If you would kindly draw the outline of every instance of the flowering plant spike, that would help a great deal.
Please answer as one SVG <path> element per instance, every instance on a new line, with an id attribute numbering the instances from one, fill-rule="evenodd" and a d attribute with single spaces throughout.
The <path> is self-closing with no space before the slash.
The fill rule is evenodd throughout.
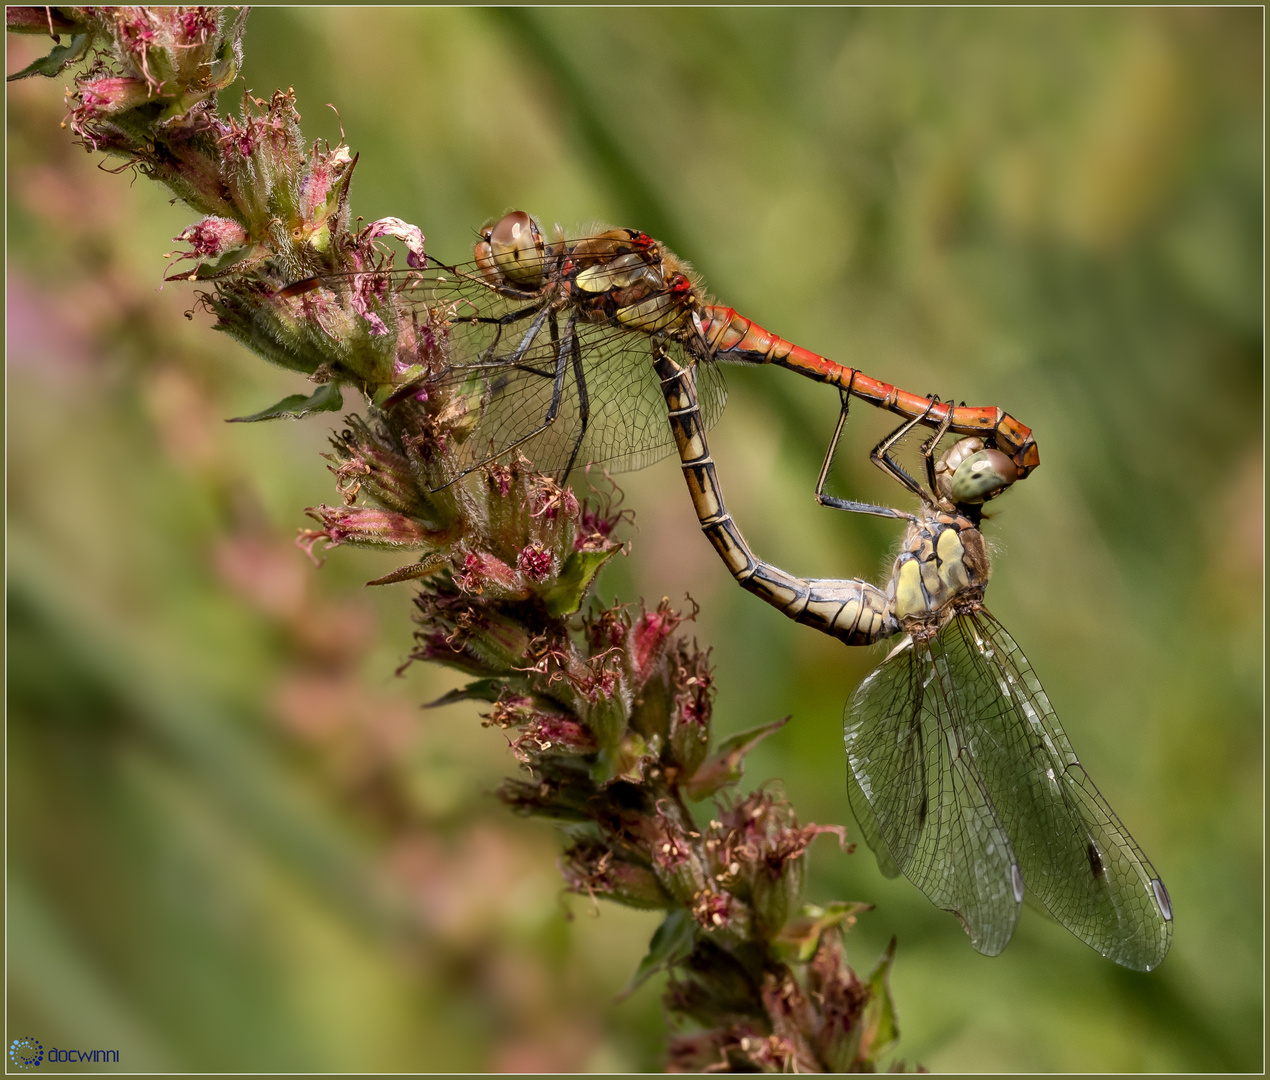
<path id="1" fill-rule="evenodd" d="M 887 979 L 895 949 L 862 981 L 846 962 L 842 937 L 865 904 L 805 904 L 802 895 L 806 850 L 817 835 L 842 829 L 801 824 L 775 788 L 735 794 L 747 752 L 784 722 L 771 723 L 712 747 L 713 674 L 706 651 L 677 632 L 686 617 L 668 603 L 600 606 L 592 594 L 598 571 L 621 549 L 616 490 L 603 488 L 581 499 L 519 457 L 491 464 L 446 487 L 441 482 L 463 413 L 444 393 L 391 398 L 404 371 L 436 370 L 443 357 L 434 331 L 407 318 L 372 275 L 287 294 L 288 281 L 391 267 L 390 239 L 404 245 L 408 268 L 426 266 L 424 235 L 395 216 L 355 228 L 348 197 L 357 159 L 345 144 L 305 146 L 293 92 L 277 91 L 267 100 L 244 95 L 238 115 L 219 116 L 216 100 L 241 66 L 246 8 L 7 8 L 10 31 L 53 35 L 52 52 L 11 78 L 58 74 L 74 63 L 86 64 L 74 78 L 67 123 L 89 151 L 110 155 L 169 188 L 203 217 L 181 233 L 169 280 L 202 283 L 200 298 L 224 331 L 267 360 L 305 375 L 314 388 L 240 420 L 260 420 L 343 408 L 342 387 L 362 394 L 367 413 L 347 416 L 328 456 L 340 503 L 308 510 L 316 525 L 298 538 L 308 553 L 349 543 L 391 548 L 414 556 L 380 582 L 416 581 L 414 661 L 444 663 L 472 679 L 441 702 L 479 701 L 485 724 L 504 730 L 521 771 L 496 792 L 508 808 L 558 821 L 567 840 L 559 865 L 568 891 L 666 914 L 631 987 L 663 970 L 669 973 L 664 1005 L 678 1030 L 668 1047 L 670 1071 L 872 1071 L 897 1035 Z M 717 803 L 703 825 L 688 803 L 713 795 Z"/>

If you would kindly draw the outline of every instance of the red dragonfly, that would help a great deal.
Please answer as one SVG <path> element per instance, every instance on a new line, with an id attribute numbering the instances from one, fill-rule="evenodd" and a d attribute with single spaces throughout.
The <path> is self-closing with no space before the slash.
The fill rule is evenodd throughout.
<path id="1" fill-rule="evenodd" d="M 1021 479 L 1040 463 L 1032 431 L 998 408 L 942 404 L 882 382 L 781 339 L 730 308 L 710 303 L 688 266 L 645 232 L 616 228 L 580 238 L 546 241 L 535 219 L 517 210 L 482 230 L 470 264 L 445 264 L 430 258 L 426 267 L 398 274 L 380 273 L 383 294 L 409 313 L 428 348 L 386 404 L 416 396 L 450 395 L 451 444 L 444 484 L 516 448 L 523 448 L 541 470 L 565 478 L 576 466 L 601 463 L 614 472 L 642 467 L 675 451 L 664 417 L 662 394 L 650 360 L 652 343 L 670 350 L 695 371 L 703 418 L 708 428 L 717 420 L 727 396 L 719 361 L 783 366 L 909 419 L 980 437 L 1009 457 Z M 278 300 L 302 305 L 314 291 L 330 290 L 326 300 L 348 304 L 354 291 L 366 311 L 366 272 L 360 275 L 308 278 L 279 291 Z"/>

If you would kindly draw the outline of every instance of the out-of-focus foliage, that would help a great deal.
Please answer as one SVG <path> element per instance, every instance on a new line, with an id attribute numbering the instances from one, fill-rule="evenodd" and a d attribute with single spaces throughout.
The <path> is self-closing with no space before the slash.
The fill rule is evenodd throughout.
<path id="1" fill-rule="evenodd" d="M 696 266 L 716 296 L 785 336 L 903 387 L 1005 408 L 1036 430 L 1043 466 L 1004 501 L 986 532 L 998 547 L 989 604 L 1027 651 L 1085 764 L 1168 883 L 1177 919 L 1173 953 L 1149 976 L 1120 971 L 1031 913 L 1003 957 L 987 960 L 910 885 L 881 878 L 867 853 L 815 852 L 809 897 L 874 900 L 847 942 L 866 970 L 894 933 L 901 944 L 891 976 L 905 1057 L 939 1070 L 1254 1070 L 1261 1059 L 1262 367 L 1261 11 L 256 10 L 248 21 L 244 77 L 258 96 L 292 85 L 310 138 L 339 124 L 361 158 L 351 194 L 355 213 L 418 221 L 432 250 L 460 259 L 484 219 L 518 207 L 573 228 L 600 220 L 647 229 Z M 655 986 L 615 1003 L 656 920 L 612 907 L 564 921 L 550 829 L 509 820 L 486 795 L 511 765 L 505 742 L 463 706 L 415 711 L 455 684 L 435 670 L 390 678 L 410 643 L 405 587 L 358 593 L 392 558 L 337 552 L 317 575 L 287 541 L 307 506 L 330 500 L 321 416 L 295 425 L 221 425 L 305 385 L 180 317 L 191 294 L 161 281 L 161 253 L 192 220 L 151 185 L 101 173 L 59 127 L 56 86 L 36 79 L 9 90 L 8 261 L 10 1030 L 55 1044 L 119 1047 L 122 1069 L 650 1069 L 662 1051 Z M 717 667 L 719 736 L 793 713 L 794 720 L 750 758 L 750 777 L 779 776 L 803 820 L 847 821 L 839 722 L 845 697 L 878 658 L 798 628 L 735 587 L 700 534 L 674 464 L 622 480 L 640 528 L 632 557 L 605 570 L 603 595 L 695 597 Z M 897 534 L 888 523 L 817 510 L 809 496 L 837 397 L 782 371 L 739 371 L 712 446 L 735 518 L 764 557 L 807 576 L 876 576 Z M 878 501 L 897 499 L 864 458 L 886 423 L 856 408 L 835 489 Z M 8 71 L 25 67 L 45 43 L 11 40 Z"/>

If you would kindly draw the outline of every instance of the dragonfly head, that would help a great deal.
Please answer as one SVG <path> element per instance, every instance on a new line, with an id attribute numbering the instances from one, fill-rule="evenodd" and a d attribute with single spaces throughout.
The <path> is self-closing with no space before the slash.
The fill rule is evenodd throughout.
<path id="1" fill-rule="evenodd" d="M 935 467 L 935 486 L 938 497 L 957 506 L 970 507 L 979 506 L 1005 492 L 1019 477 L 1019 470 L 1013 461 L 1001 451 L 986 447 L 979 437 L 968 437 L 960 440 L 941 456 Z"/>
<path id="2" fill-rule="evenodd" d="M 541 287 L 545 274 L 545 244 L 538 224 L 528 213 L 515 211 L 505 215 L 491 226 L 487 225 L 481 232 L 481 240 L 475 245 L 475 259 L 485 279 L 495 286 L 511 285 L 519 288 L 532 289 Z"/>

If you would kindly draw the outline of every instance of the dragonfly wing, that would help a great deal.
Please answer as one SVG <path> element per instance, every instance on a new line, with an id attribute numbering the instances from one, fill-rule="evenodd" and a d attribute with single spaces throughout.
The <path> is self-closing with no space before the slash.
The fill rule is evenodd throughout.
<path id="1" fill-rule="evenodd" d="M 1013 850 L 964 741 L 965 719 L 954 693 L 949 659 L 938 638 L 926 643 L 903 642 L 860 686 L 848 704 L 844 725 L 851 804 L 866 838 L 884 872 L 901 872 L 936 905 L 957 915 L 977 951 L 994 956 L 1003 950 L 1017 925 L 1023 889 Z"/>
<path id="2" fill-rule="evenodd" d="M 653 339 L 647 334 L 603 326 L 586 326 L 580 335 L 583 379 L 585 383 L 588 415 L 583 431 L 580 397 L 571 371 L 568 383 L 568 423 L 558 425 L 561 430 L 543 434 L 536 442 L 553 447 L 548 459 L 553 469 L 563 469 L 580 435 L 575 465 L 598 464 L 615 473 L 641 469 L 675 452 L 675 444 L 659 379 L 653 364 Z M 720 365 L 702 364 L 696 366 L 697 387 L 703 422 L 708 429 L 717 420 L 726 400 L 726 386 Z M 689 360 L 676 342 L 668 345 L 683 365 Z M 542 469 L 537 450 L 531 455 Z"/>
<path id="3" fill-rule="evenodd" d="M 986 610 L 959 616 L 941 632 L 959 695 L 972 722 L 970 744 L 980 773 L 1013 844 L 1027 888 L 1061 924 L 1101 954 L 1128 968 L 1146 971 L 1158 966 L 1169 949 L 1173 916 L 1167 892 L 1151 864 L 1081 766 L 1034 671 L 1012 637 Z"/>
<path id="4" fill-rule="evenodd" d="M 675 444 L 665 416 L 664 398 L 652 366 L 652 337 L 647 333 L 587 318 L 588 312 L 561 300 L 558 290 L 512 296 L 487 282 L 474 265 L 451 267 L 436 265 L 427 270 L 314 278 L 283 290 L 272 316 L 323 338 L 327 346 L 352 334 L 362 349 L 383 321 L 372 312 L 386 304 L 406 319 L 420 366 L 437 374 L 400 386 L 393 397 L 418 393 L 434 401 L 438 432 L 448 441 L 443 480 L 449 483 L 480 465 L 520 448 L 539 470 L 561 476 L 569 468 L 601 463 L 614 472 L 640 468 L 672 453 Z M 727 396 L 721 368 L 712 363 L 697 365 L 699 400 L 707 429 L 717 420 Z M 690 362 L 678 343 L 669 343 L 685 366 Z M 349 326 L 349 308 L 369 313 L 352 317 L 353 335 Z M 569 340 L 572 321 L 576 349 Z"/>
<path id="5" fill-rule="evenodd" d="M 564 343 L 565 331 L 558 318 L 553 330 L 550 321 L 543 324 L 527 347 L 522 348 L 529 326 L 516 335 L 511 352 L 483 362 L 454 365 L 423 385 L 429 393 L 449 394 L 454 423 L 446 479 L 451 481 L 483 463 L 519 447 L 540 471 L 561 476 L 566 468 L 600 464 L 615 472 L 640 468 L 673 453 L 675 443 L 667 420 L 665 402 L 652 361 L 652 341 L 647 334 L 588 324 L 577 327 L 579 364 Z M 697 369 L 699 399 L 707 428 L 716 421 L 726 400 L 726 385 L 719 365 L 702 363 Z M 564 368 L 557 399 L 556 376 L 563 348 Z"/>

